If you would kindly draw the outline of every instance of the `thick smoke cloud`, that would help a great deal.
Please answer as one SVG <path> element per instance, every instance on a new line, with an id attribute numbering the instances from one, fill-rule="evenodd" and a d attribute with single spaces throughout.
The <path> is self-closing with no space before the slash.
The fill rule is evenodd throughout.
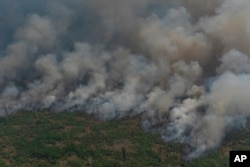
<path id="1" fill-rule="evenodd" d="M 249 110 L 250 88 L 250 62 L 249 58 L 250 32 L 249 8 L 250 4 L 248 0 L 186 0 L 172 1 L 157 0 L 153 2 L 146 0 L 135 1 L 131 0 L 94 0 L 90 1 L 78 0 L 57 0 L 49 1 L 31 0 L 25 1 L 15 0 L 11 1 L 4 0 L 0 1 L 0 114 L 4 116 L 19 110 L 29 110 L 33 111 L 46 110 L 53 112 L 81 110 L 103 120 L 117 119 L 125 117 L 140 116 L 143 128 L 148 131 L 156 131 L 161 134 L 164 141 L 176 140 L 187 145 L 187 159 L 195 158 L 207 151 L 219 146 L 227 132 L 234 128 L 244 128 L 250 114 Z M 10 7 L 13 12 L 7 12 Z"/>

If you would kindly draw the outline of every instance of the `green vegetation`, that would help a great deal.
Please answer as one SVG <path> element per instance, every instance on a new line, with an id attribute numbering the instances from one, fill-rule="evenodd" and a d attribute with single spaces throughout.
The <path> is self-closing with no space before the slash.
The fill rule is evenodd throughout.
<path id="1" fill-rule="evenodd" d="M 96 120 L 87 115 L 77 112 L 47 113 L 49 112 L 18 112 L 11 116 L 7 119 L 3 118 L 0 119 L 0 166 L 27 167 L 45 167 L 49 166 L 62 167 L 79 167 L 83 166 L 102 167 L 188 167 L 220 167 L 227 166 L 228 162 L 228 152 L 232 149 L 250 149 L 250 144 L 249 131 L 231 133 L 227 138 L 223 146 L 196 160 L 190 161 L 185 161 L 182 156 L 184 146 L 175 142 L 165 143 L 161 140 L 159 134 L 151 134 L 143 131 L 140 127 L 140 120 L 137 118 L 133 118 L 109 121 L 104 123 Z"/>

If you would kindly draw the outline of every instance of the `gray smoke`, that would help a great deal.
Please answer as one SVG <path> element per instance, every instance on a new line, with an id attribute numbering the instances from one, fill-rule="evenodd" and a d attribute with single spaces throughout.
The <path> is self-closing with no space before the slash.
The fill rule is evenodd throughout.
<path id="1" fill-rule="evenodd" d="M 0 114 L 4 116 L 20 110 L 29 110 L 33 111 L 46 110 L 53 112 L 81 110 L 103 120 L 117 119 L 125 117 L 140 116 L 143 128 L 148 131 L 156 131 L 160 133 L 164 141 L 176 140 L 187 145 L 188 149 L 187 158 L 192 160 L 207 151 L 219 146 L 227 132 L 236 128 L 240 129 L 245 127 L 250 113 L 250 48 L 250 2 L 246 0 L 178 0 L 157 0 L 152 2 L 148 0 L 94 0 L 90 1 L 80 0 L 29 0 L 25 1 L 15 0 L 11 1 L 3 0 L 0 3 Z"/>

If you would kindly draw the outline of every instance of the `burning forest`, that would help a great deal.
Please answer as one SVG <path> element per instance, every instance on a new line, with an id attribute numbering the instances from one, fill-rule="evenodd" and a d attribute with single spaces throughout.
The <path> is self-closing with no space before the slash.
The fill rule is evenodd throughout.
<path id="1" fill-rule="evenodd" d="M 164 141 L 177 141 L 188 145 L 187 158 L 192 159 L 199 156 L 208 150 L 216 148 L 220 145 L 229 130 L 245 128 L 250 111 L 250 0 L 139 0 L 42 0 L 29 0 L 25 1 L 15 0 L 0 0 L 0 115 L 5 116 L 19 110 L 27 110 L 32 111 L 47 110 L 54 112 L 79 110 L 92 115 L 104 121 L 126 117 L 140 116 L 143 129 L 151 132 L 156 131 L 160 133 Z"/>

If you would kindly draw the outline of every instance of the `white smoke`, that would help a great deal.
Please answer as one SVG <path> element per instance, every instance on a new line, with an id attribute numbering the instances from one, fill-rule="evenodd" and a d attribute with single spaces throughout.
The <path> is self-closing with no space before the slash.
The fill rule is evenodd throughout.
<path id="1" fill-rule="evenodd" d="M 248 0 L 214 0 L 210 1 L 200 0 L 190 0 L 168 1 L 158 0 L 151 2 L 147 0 L 134 1 L 112 0 L 105 1 L 99 0 L 88 1 L 74 0 L 69 1 L 63 0 L 22 2 L 13 0 L 17 3 L 9 3 L 4 0 L 0 2 L 0 11 L 6 8 L 13 8 L 13 12 L 6 15 L 0 12 L 0 19 L 4 21 L 0 27 L 0 88 L 0 114 L 3 116 L 19 110 L 49 110 L 53 112 L 79 110 L 90 114 L 102 120 L 118 119 L 124 117 L 137 116 L 141 118 L 143 129 L 150 131 L 158 131 L 165 141 L 176 140 L 186 144 L 189 148 L 186 156 L 190 159 L 195 158 L 207 151 L 219 146 L 227 132 L 234 128 L 243 128 L 246 124 L 249 116 L 250 82 L 250 62 L 249 58 L 250 30 L 249 10 L 250 4 Z"/>

